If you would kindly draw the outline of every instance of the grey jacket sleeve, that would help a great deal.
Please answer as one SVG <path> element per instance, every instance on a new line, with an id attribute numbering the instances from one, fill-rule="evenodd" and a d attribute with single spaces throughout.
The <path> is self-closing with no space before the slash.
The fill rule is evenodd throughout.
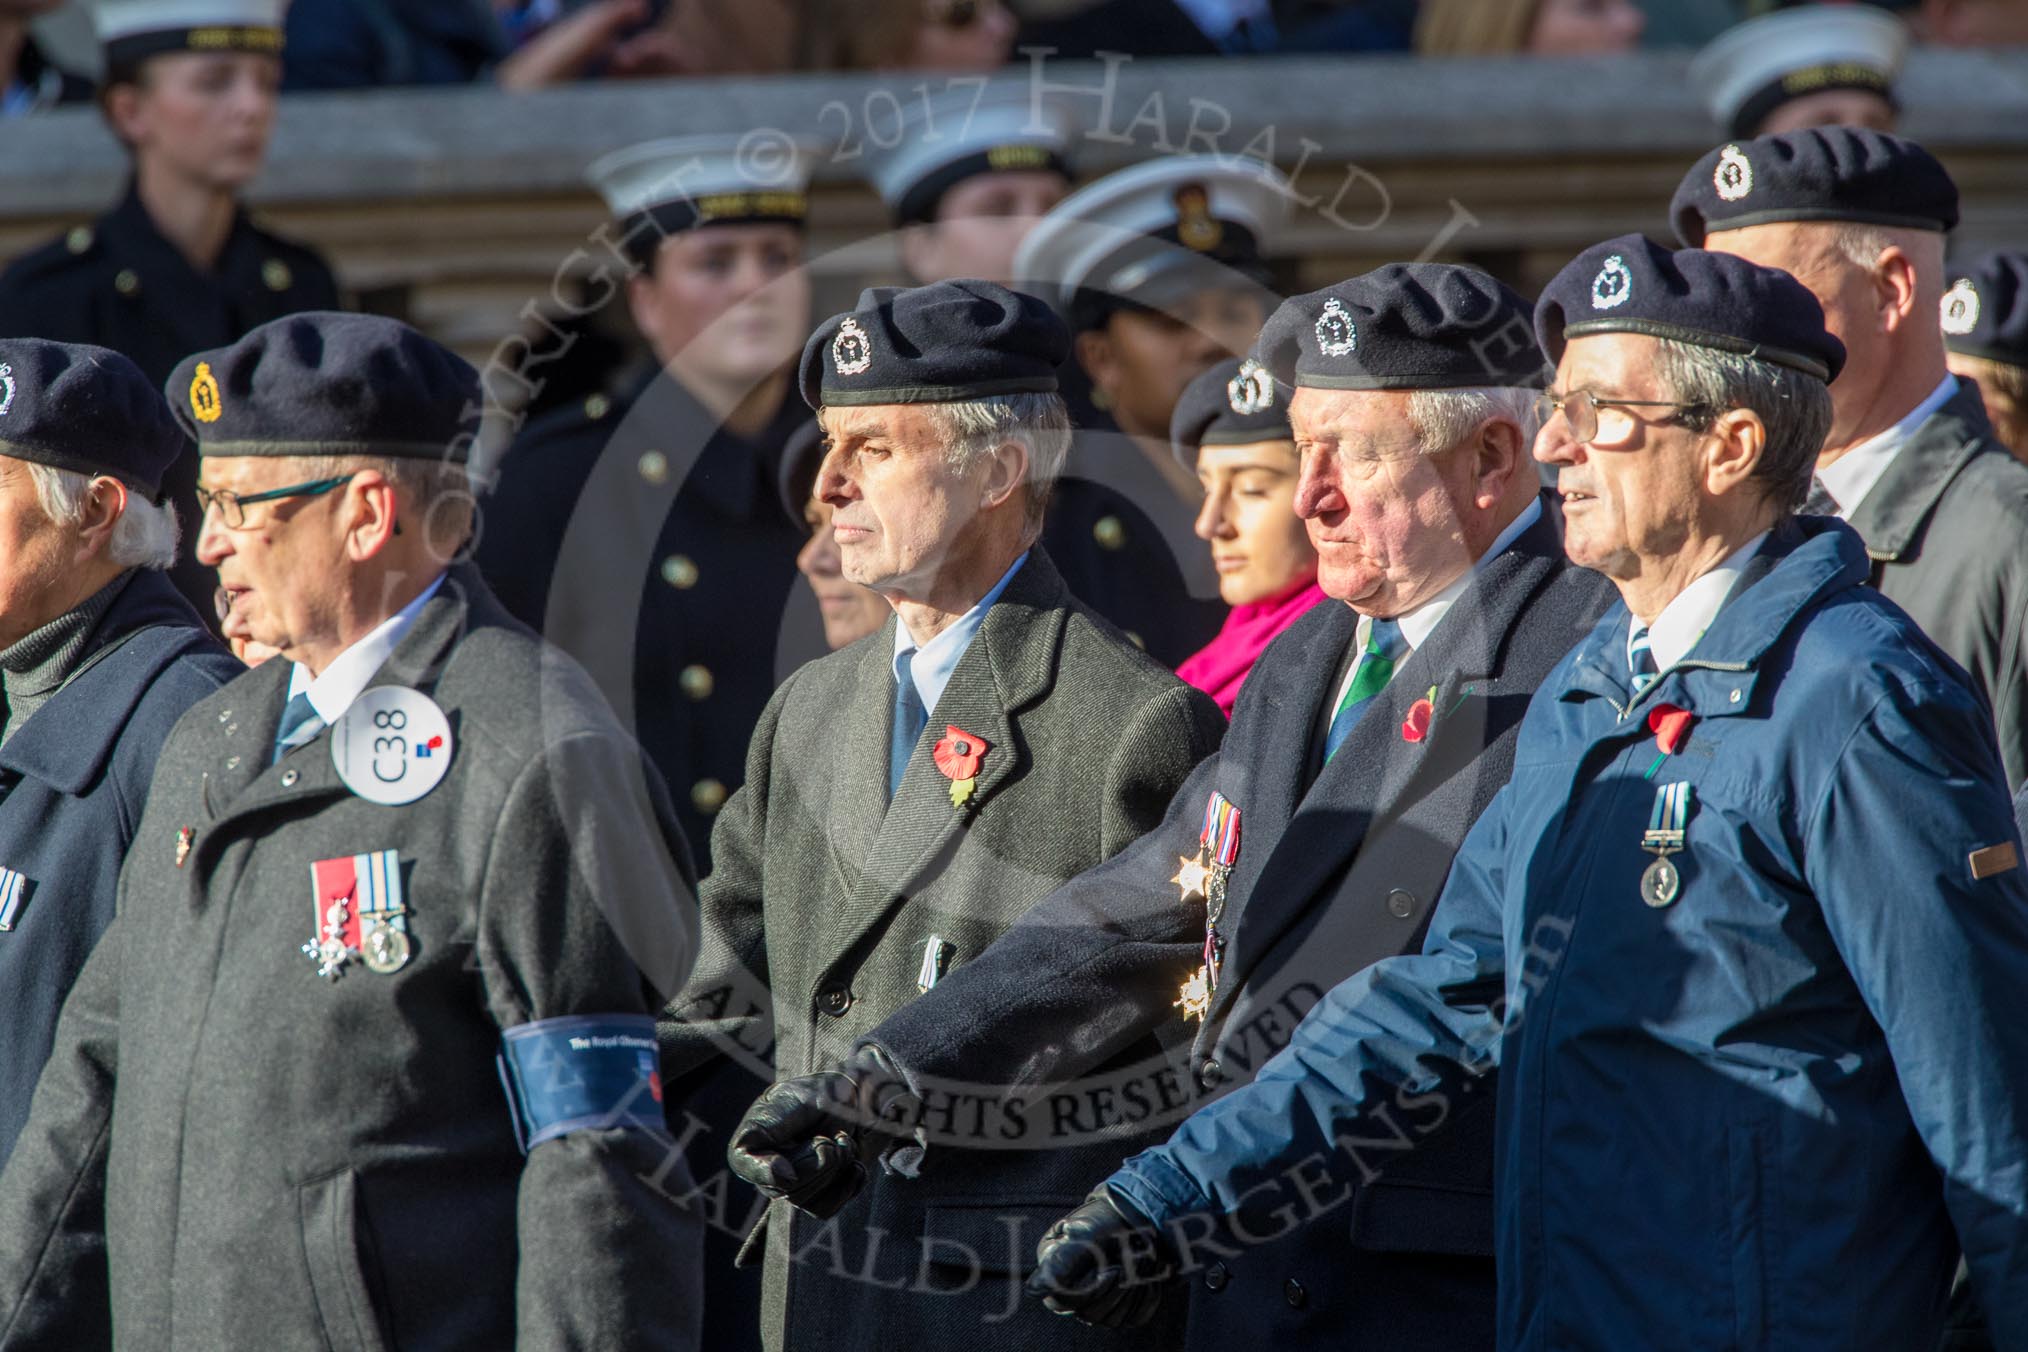
<path id="1" fill-rule="evenodd" d="M 622 737 L 583 732 L 555 744 L 524 766 L 509 790 L 480 888 L 478 946 L 485 997 L 501 1027 L 572 1015 L 652 1015 L 660 997 L 649 989 L 678 978 L 691 946 L 686 851 L 652 773 L 642 776 L 638 752 Z M 617 1128 L 578 1130 L 536 1145 L 525 1160 L 518 1198 L 517 1348 L 526 1349 L 605 1347 L 688 1349 L 699 1345 L 702 1222 L 677 1200 L 690 1191 L 673 1143 L 653 1132 Z"/>
<path id="2" fill-rule="evenodd" d="M 105 1169 L 118 1058 L 118 986 L 124 945 L 122 924 L 116 918 L 94 949 L 64 1005 L 51 1057 L 38 1083 L 30 1118 L 0 1179 L 0 1346 L 12 1352 L 111 1352 L 110 1292 L 105 1245 Z"/>

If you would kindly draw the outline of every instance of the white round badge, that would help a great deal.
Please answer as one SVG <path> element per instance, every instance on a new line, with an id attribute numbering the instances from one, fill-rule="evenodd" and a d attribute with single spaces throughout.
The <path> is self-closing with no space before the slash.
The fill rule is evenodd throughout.
<path id="1" fill-rule="evenodd" d="M 343 783 L 357 796 L 382 805 L 403 805 L 419 800 L 439 784 L 448 770 L 454 749 L 448 720 L 438 705 L 424 693 L 406 687 L 385 686 L 370 689 L 360 695 L 340 718 L 331 738 L 333 763 Z"/>

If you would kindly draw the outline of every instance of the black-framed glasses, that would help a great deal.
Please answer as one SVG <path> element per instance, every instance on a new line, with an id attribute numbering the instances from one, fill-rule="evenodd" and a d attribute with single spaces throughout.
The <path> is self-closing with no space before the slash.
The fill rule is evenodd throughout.
<path id="1" fill-rule="evenodd" d="M 195 491 L 201 510 L 207 515 L 214 510 L 218 511 L 222 523 L 229 529 L 243 529 L 246 523 L 245 508 L 251 505 L 293 498 L 320 496 L 346 484 L 355 476 L 348 474 L 281 487 L 242 496 L 227 490 L 209 490 L 199 485 Z"/>
<path id="2" fill-rule="evenodd" d="M 1633 438 L 1639 421 L 1625 410 L 1643 408 L 1665 408 L 1675 410 L 1672 416 L 1653 420 L 1660 422 L 1680 421 L 1685 413 L 1709 408 L 1700 402 L 1636 400 L 1601 397 L 1588 390 L 1577 390 L 1563 396 L 1546 390 L 1537 398 L 1536 409 L 1538 424 L 1545 425 L 1559 410 L 1563 414 L 1571 435 L 1577 441 L 1610 448 L 1624 445 Z"/>

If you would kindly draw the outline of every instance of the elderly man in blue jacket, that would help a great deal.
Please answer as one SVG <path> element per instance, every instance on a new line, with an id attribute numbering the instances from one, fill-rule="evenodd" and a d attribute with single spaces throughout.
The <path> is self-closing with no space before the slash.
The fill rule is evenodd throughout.
<path id="1" fill-rule="evenodd" d="M 1870 562 L 1857 535 L 1835 519 L 1791 516 L 1806 495 L 1843 353 L 1813 297 L 1789 275 L 1722 254 L 1665 251 L 1634 235 L 1586 251 L 1554 280 L 1537 308 L 1537 332 L 1560 367 L 1536 457 L 1558 468 L 1570 558 L 1608 574 L 1623 597 L 1535 695 L 1521 729 L 1512 778 L 1464 843 L 1420 954 L 1383 961 L 1331 991 L 1254 1083 L 1193 1115 L 1165 1145 L 1134 1157 L 1046 1236 L 1034 1287 L 1055 1308 L 1115 1322 L 1139 1314 L 1162 1276 L 1205 1263 L 1206 1217 L 1271 1193 L 1316 1210 L 1443 1132 L 1488 1069 L 1500 1067 L 1497 1227 L 1501 1349 L 1921 1348 L 1934 1347 L 1959 1244 L 2001 1348 L 2028 1348 L 2028 1027 L 2014 1009 L 2028 978 L 2028 886 L 1989 715 L 1967 676 L 1867 582 Z"/>

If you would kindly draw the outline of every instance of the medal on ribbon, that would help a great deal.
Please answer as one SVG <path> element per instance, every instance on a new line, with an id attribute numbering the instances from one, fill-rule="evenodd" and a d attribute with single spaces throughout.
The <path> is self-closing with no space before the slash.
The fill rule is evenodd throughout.
<path id="1" fill-rule="evenodd" d="M 1681 891 L 1681 878 L 1669 855 L 1684 849 L 1694 790 L 1688 781 L 1679 781 L 1658 787 L 1649 827 L 1643 837 L 1642 848 L 1656 856 L 1641 876 L 1640 887 L 1642 901 L 1651 908 L 1660 909 L 1671 906 Z"/>
<path id="2" fill-rule="evenodd" d="M 370 970 L 389 975 L 404 966 L 411 956 L 397 850 L 385 851 L 317 861 L 312 864 L 314 935 L 300 950 L 317 965 L 317 974 L 335 982 L 352 960 L 362 960 Z"/>
<path id="3" fill-rule="evenodd" d="M 1208 798 L 1197 855 L 1183 858 L 1176 879 L 1186 906 L 1202 899 L 1206 912 L 1206 934 L 1200 969 L 1187 980 L 1176 1003 L 1186 1018 L 1202 1019 L 1207 1015 L 1217 987 L 1226 939 L 1220 927 L 1227 899 L 1229 879 L 1239 851 L 1241 811 L 1216 790 Z"/>

